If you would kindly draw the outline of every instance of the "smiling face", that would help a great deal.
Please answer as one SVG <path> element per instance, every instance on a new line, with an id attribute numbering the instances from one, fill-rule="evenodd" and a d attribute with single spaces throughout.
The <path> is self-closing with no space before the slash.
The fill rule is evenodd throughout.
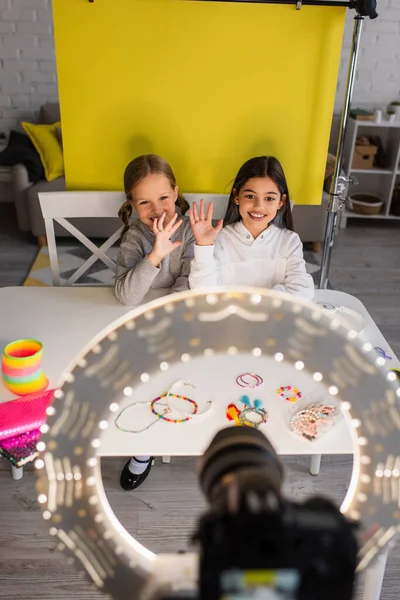
<path id="1" fill-rule="evenodd" d="M 160 218 L 164 212 L 166 214 L 164 226 L 170 221 L 176 212 L 175 202 L 178 196 L 178 186 L 172 187 L 170 182 L 166 176 L 160 173 L 151 173 L 135 185 L 131 193 L 133 206 L 137 212 L 140 220 L 152 231 L 154 219 Z"/>
<path id="2" fill-rule="evenodd" d="M 235 191 L 234 201 L 239 207 L 239 211 L 243 224 L 255 239 L 267 228 L 276 215 L 278 210 L 282 207 L 286 199 L 285 195 L 281 196 L 279 189 L 272 179 L 267 177 L 254 177 L 247 180 L 240 190 L 238 195 Z"/>

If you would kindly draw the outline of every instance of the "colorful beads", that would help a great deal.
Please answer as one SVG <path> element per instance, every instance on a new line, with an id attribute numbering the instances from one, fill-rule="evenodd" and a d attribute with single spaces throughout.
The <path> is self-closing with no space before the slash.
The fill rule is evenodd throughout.
<path id="1" fill-rule="evenodd" d="M 240 421 L 239 416 L 240 418 L 240 412 L 241 412 L 235 404 L 231 403 L 232 404 L 229 404 L 227 408 L 226 415 L 228 420 L 233 421 L 238 425 L 240 425 Z"/>
<path id="2" fill-rule="evenodd" d="M 240 424 L 246 426 L 250 427 L 257 428 L 262 424 L 267 422 L 268 418 L 268 414 L 265 409 L 261 408 L 248 407 L 242 410 L 239 416 Z"/>
<path id="3" fill-rule="evenodd" d="M 181 395 L 175 394 L 166 393 L 151 401 L 151 409 L 152 413 L 158 417 L 158 418 L 167 422 L 179 424 L 187 421 L 191 419 L 198 411 L 198 404 L 194 401 Z M 158 413 L 155 409 L 156 403 L 167 397 L 172 398 L 176 398 L 190 403 L 194 407 L 194 411 L 186 417 L 182 419 L 172 419 L 164 415 L 172 412 L 171 408 L 167 405 L 164 409 L 163 413 Z"/>
<path id="4" fill-rule="evenodd" d="M 257 428 L 263 423 L 266 423 L 268 419 L 268 414 L 266 410 L 262 408 L 262 401 L 258 399 L 251 401 L 248 396 L 243 396 L 239 399 L 244 405 L 244 409 L 239 409 L 236 405 L 232 403 L 228 405 L 226 413 L 227 419 L 233 421 L 238 425 L 240 425 Z"/>
<path id="5" fill-rule="evenodd" d="M 302 398 L 302 394 L 296 387 L 288 386 L 282 386 L 276 391 L 279 396 L 287 401 L 294 403 L 296 402 Z"/>

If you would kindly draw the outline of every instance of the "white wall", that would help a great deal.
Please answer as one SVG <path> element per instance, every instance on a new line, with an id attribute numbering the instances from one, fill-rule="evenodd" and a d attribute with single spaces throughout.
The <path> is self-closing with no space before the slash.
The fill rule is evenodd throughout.
<path id="1" fill-rule="evenodd" d="M 8 132 L 12 128 L 22 119 L 32 120 L 36 119 L 38 110 L 43 103 L 50 101 L 57 101 L 58 96 L 54 50 L 51 4 L 51 0 L 0 0 L 0 131 Z"/>
<path id="2" fill-rule="evenodd" d="M 357 65 L 357 72 L 352 104 L 353 106 L 370 108 L 371 106 L 385 109 L 389 103 L 396 100 L 400 102 L 400 0 L 378 0 L 377 5 L 378 18 L 374 20 L 364 19 L 359 59 Z M 349 55 L 351 43 L 355 12 L 348 10 L 345 29 L 335 108 L 335 113 L 342 109 Z"/>
<path id="3" fill-rule="evenodd" d="M 51 0 L 0 0 L 0 131 L 8 132 L 20 119 L 35 119 L 39 108 L 44 102 L 57 100 L 57 88 L 52 25 Z M 361 50 L 358 66 L 353 105 L 366 107 L 375 106 L 385 107 L 391 101 L 400 100 L 400 0 L 378 0 L 378 19 L 372 21 L 365 19 L 365 30 L 362 37 Z M 335 107 L 335 113 L 339 112 L 342 106 L 352 29 L 355 12 L 348 10 Z"/>

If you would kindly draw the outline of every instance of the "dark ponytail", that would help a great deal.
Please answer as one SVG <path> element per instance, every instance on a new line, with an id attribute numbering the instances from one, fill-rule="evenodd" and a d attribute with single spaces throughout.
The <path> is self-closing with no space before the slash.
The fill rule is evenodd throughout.
<path id="1" fill-rule="evenodd" d="M 273 222 L 276 226 L 293 231 L 293 219 L 291 209 L 289 192 L 285 176 L 280 161 L 274 157 L 263 156 L 250 159 L 242 165 L 234 181 L 230 195 L 227 210 L 224 219 L 224 226 L 240 221 L 241 219 L 239 208 L 235 201 L 235 199 L 246 182 L 253 177 L 269 177 L 278 187 L 281 197 L 285 195 L 284 205 L 277 211 L 277 214 Z"/>

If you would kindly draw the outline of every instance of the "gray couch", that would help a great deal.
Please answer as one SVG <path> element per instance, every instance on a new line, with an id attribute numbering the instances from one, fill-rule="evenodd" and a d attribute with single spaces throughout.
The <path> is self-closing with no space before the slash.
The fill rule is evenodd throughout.
<path id="1" fill-rule="evenodd" d="M 23 231 L 29 231 L 37 238 L 40 245 L 46 245 L 44 222 L 39 203 L 38 192 L 66 191 L 65 177 L 60 177 L 50 182 L 44 180 L 34 184 L 30 183 L 26 169 L 23 165 L 19 164 L 12 168 L 12 179 L 13 191 L 19 227 Z M 296 230 L 303 242 L 313 242 L 315 251 L 319 250 L 324 237 L 327 204 L 328 196 L 324 192 L 321 206 L 295 205 L 293 215 Z M 106 238 L 113 234 L 120 224 L 118 217 L 114 219 L 70 219 L 72 223 L 86 235 L 91 238 Z M 39 124 L 51 124 L 60 120 L 60 108 L 58 104 L 47 104 L 41 108 L 38 121 Z M 56 224 L 55 229 L 57 237 L 71 235 L 61 227 Z"/>
<path id="2" fill-rule="evenodd" d="M 17 214 L 18 223 L 20 231 L 29 231 L 37 238 L 39 245 L 46 245 L 45 228 L 38 197 L 39 192 L 51 192 L 66 191 L 65 177 L 60 177 L 50 182 L 45 180 L 32 184 L 29 180 L 26 168 L 21 164 L 17 164 L 12 169 L 12 180 L 13 196 Z M 112 235 L 120 225 L 117 215 L 115 219 L 79 219 L 71 219 L 70 221 L 87 236 L 91 238 L 106 238 Z M 38 124 L 50 124 L 60 121 L 60 109 L 59 104 L 46 104 L 40 110 Z M 55 223 L 55 232 L 58 237 L 70 237 L 70 233 Z"/>

